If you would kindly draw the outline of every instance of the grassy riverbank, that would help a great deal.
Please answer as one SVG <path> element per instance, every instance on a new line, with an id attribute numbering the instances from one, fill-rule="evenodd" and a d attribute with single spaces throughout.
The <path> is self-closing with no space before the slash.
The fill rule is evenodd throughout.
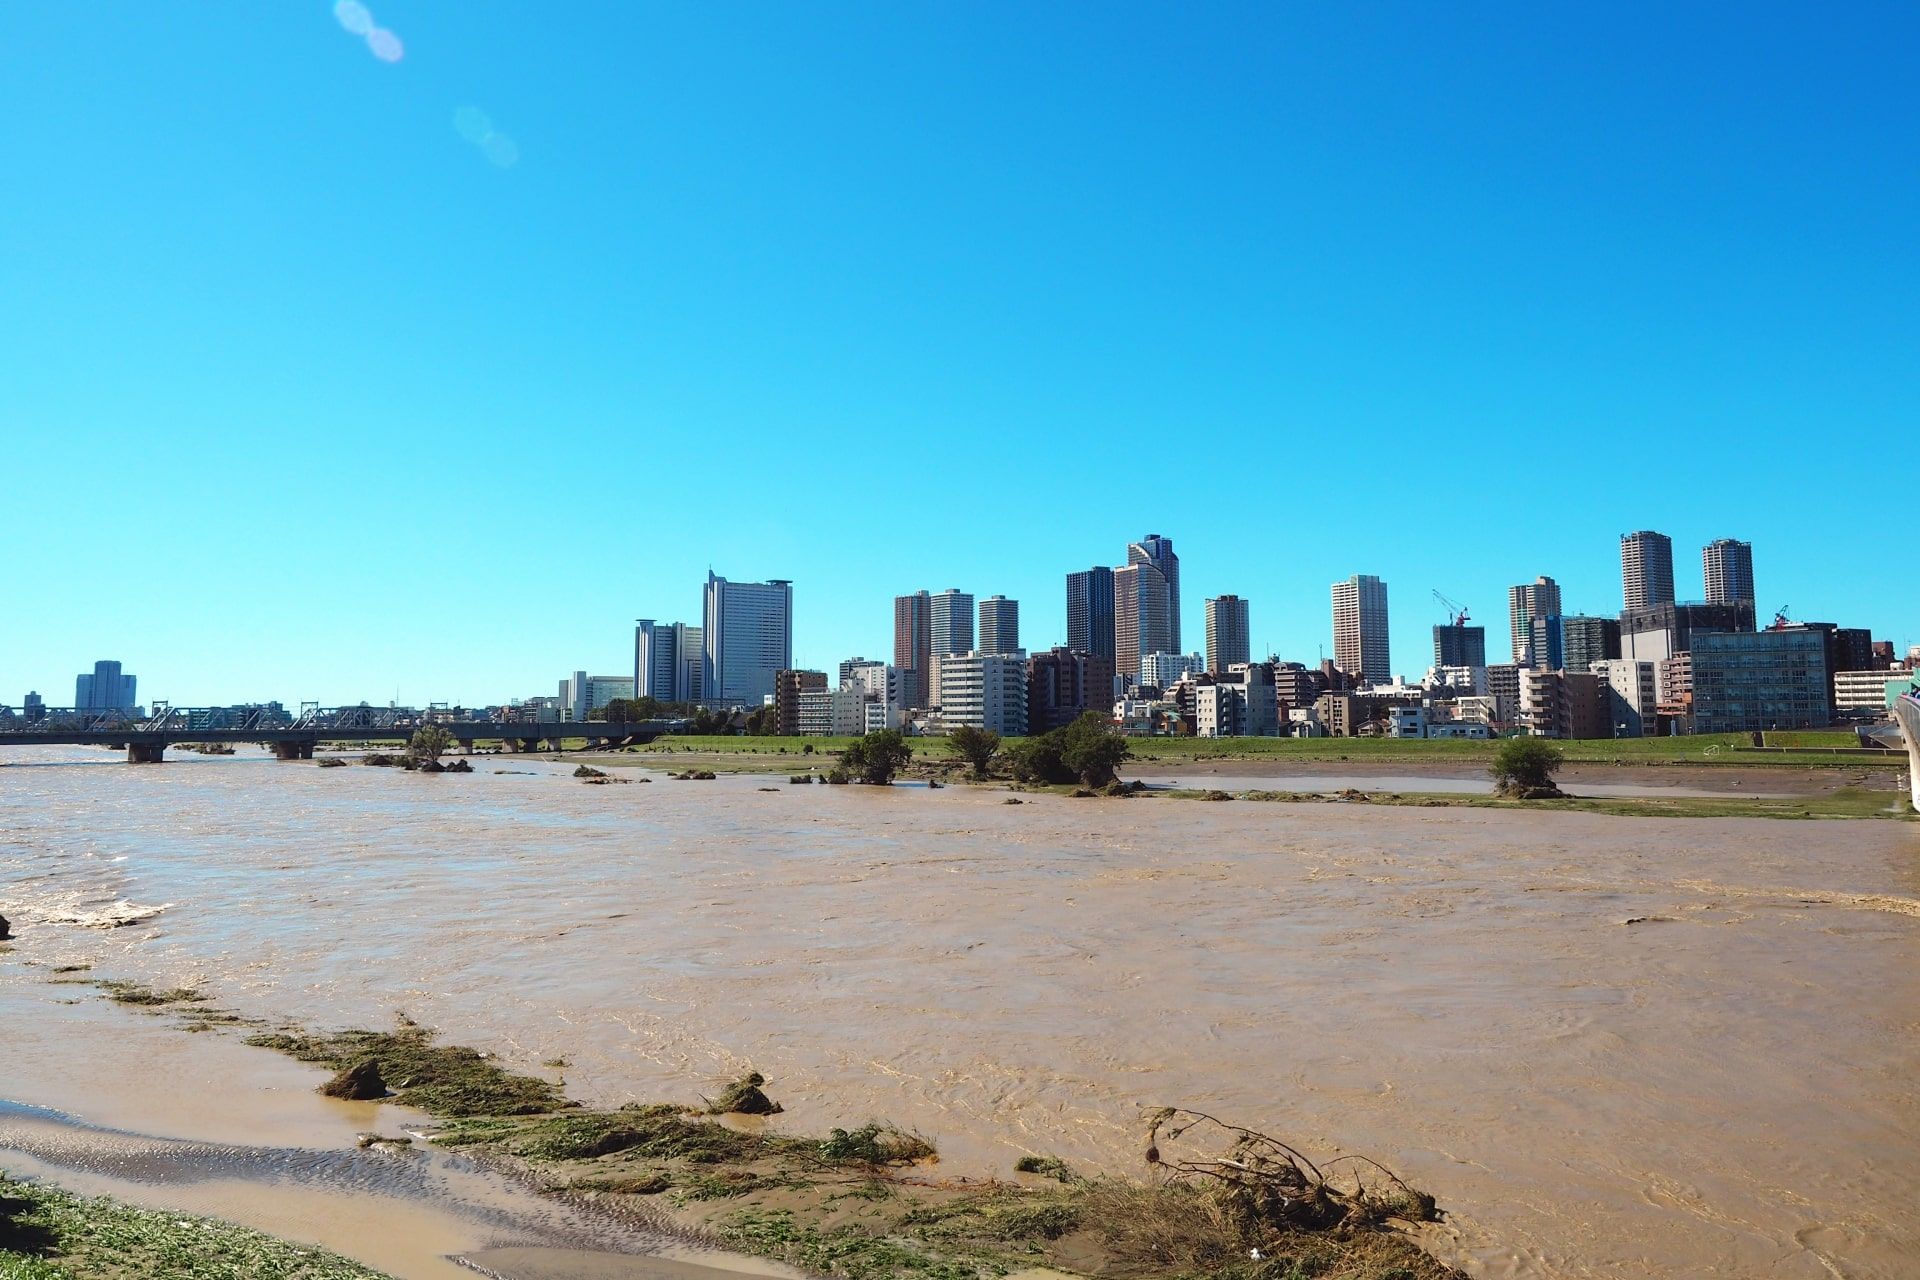
<path id="1" fill-rule="evenodd" d="M 1214 1144 L 1206 1149 L 1185 1134 L 1212 1123 L 1196 1116 L 1164 1124 L 1156 1140 L 1167 1153 L 1152 1182 L 1079 1176 L 1058 1161 L 1036 1160 L 1014 1181 L 943 1178 L 932 1142 L 877 1122 L 811 1137 L 780 1132 L 764 1120 L 672 1104 L 632 1104 L 606 1111 L 579 1106 L 552 1080 L 515 1073 L 470 1048 L 439 1044 L 426 1029 L 405 1024 L 394 1030 L 316 1034 L 293 1027 L 252 1033 L 247 1043 L 337 1071 L 374 1062 L 394 1101 L 436 1117 L 433 1141 L 519 1173 L 540 1187 L 619 1214 L 655 1217 L 730 1247 L 847 1280 L 985 1280 L 1040 1266 L 1078 1274 L 1182 1280 L 1453 1280 L 1460 1274 L 1426 1254 L 1395 1224 L 1432 1218 L 1433 1201 L 1369 1165 L 1295 1166 L 1235 1143 L 1237 1133 L 1205 1127 Z M 315 1255 L 304 1270 L 75 1270 L 73 1280 L 89 1275 L 269 1276 L 300 1280 L 353 1280 L 374 1274 Z M 106 994 L 152 1015 L 177 1017 L 183 1029 L 209 1026 L 207 1005 L 193 990 L 151 991 L 117 983 Z M 1258 1172 L 1258 1186 L 1195 1176 L 1174 1166 L 1188 1147 L 1207 1158 L 1234 1149 Z M 61 1271 L 23 1271 L 19 1280 L 67 1280 Z M 68 1212 L 70 1197 L 45 1212 Z M 139 1224 L 156 1216 L 126 1211 Z"/>
<path id="2" fill-rule="evenodd" d="M 383 1280 L 382 1274 L 327 1252 L 287 1242 L 229 1223 L 134 1207 L 109 1200 L 79 1196 L 39 1183 L 20 1183 L 0 1175 L 0 1280 L 244 1280 Z"/>
<path id="3" fill-rule="evenodd" d="M 1766 750 L 1754 750 L 1749 734 L 1731 734 L 1629 739 L 1569 740 L 1556 742 L 1567 762 L 1632 766 L 1682 765 L 1728 767 L 1905 767 L 1902 757 L 1853 752 L 1854 736 L 1844 730 L 1765 735 Z M 1348 738 L 1191 738 L 1155 737 L 1130 739 L 1133 766 L 1236 761 L 1284 763 L 1370 762 L 1485 767 L 1499 744 L 1485 741 Z M 617 754 L 637 762 L 686 762 L 690 757 L 736 769 L 779 769 L 817 758 L 835 758 L 852 739 L 835 737 L 721 737 L 671 735 Z M 916 761 L 945 764 L 957 759 L 945 737 L 931 736 L 911 739 Z"/>

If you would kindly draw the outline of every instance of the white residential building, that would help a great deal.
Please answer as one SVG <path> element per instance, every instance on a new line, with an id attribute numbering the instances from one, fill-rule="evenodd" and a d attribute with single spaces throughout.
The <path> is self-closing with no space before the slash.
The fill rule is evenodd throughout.
<path id="1" fill-rule="evenodd" d="M 1427 725 L 1426 736 L 1430 739 L 1461 739 L 1484 740 L 1491 738 L 1492 732 L 1486 723 L 1473 720 L 1452 720 L 1454 721 L 1431 722 Z"/>
<path id="2" fill-rule="evenodd" d="M 1451 717 L 1445 721 L 1429 717 L 1428 736 L 1467 737 L 1489 737 L 1493 726 L 1502 722 L 1500 699 L 1493 694 L 1456 698 L 1449 703 L 1439 704 L 1441 708 L 1451 711 Z M 1488 732 L 1448 732 L 1443 734 L 1436 731 L 1462 725 L 1477 725 Z"/>
<path id="3" fill-rule="evenodd" d="M 822 689 L 803 689 L 797 693 L 797 710 L 796 723 L 798 733 L 803 736 L 827 736 L 833 732 L 833 691 Z"/>
<path id="4" fill-rule="evenodd" d="M 1650 661 L 1621 658 L 1598 660 L 1590 664 L 1589 670 L 1607 682 L 1612 726 L 1616 736 L 1643 737 L 1655 728 L 1660 694 L 1658 683 L 1658 665 Z"/>
<path id="5" fill-rule="evenodd" d="M 1891 668 L 1876 670 L 1854 671 L 1838 671 L 1833 674 L 1833 698 L 1835 711 L 1867 711 L 1877 713 L 1885 712 L 1891 705 L 1890 684 L 1895 692 L 1904 691 L 1920 673 L 1903 669 Z"/>
<path id="6" fill-rule="evenodd" d="M 1193 684 L 1195 736 L 1214 738 L 1240 736 L 1275 736 L 1280 730 L 1276 689 L 1271 680 L 1271 668 L 1261 664 L 1239 663 L 1215 680 Z M 1263 674 L 1268 677 L 1264 682 L 1257 677 Z"/>
<path id="7" fill-rule="evenodd" d="M 1397 705 L 1387 708 L 1387 737 L 1399 739 L 1425 739 L 1428 735 L 1428 724 L 1426 710 L 1422 705 Z"/>
<path id="8" fill-rule="evenodd" d="M 988 730 L 1007 736 L 1025 735 L 1027 728 L 1026 654 L 986 654 L 976 651 L 945 656 L 938 662 L 941 719 L 948 729 L 965 725 Z"/>
<path id="9" fill-rule="evenodd" d="M 1141 654 L 1139 677 L 1141 685 L 1164 689 L 1169 688 L 1183 678 L 1205 671 L 1205 658 L 1198 653 L 1184 655 L 1160 651 Z"/>
<path id="10" fill-rule="evenodd" d="M 1429 692 L 1445 689 L 1453 690 L 1457 694 L 1479 696 L 1489 693 L 1486 667 L 1450 666 L 1437 666 L 1429 669 L 1422 685 Z"/>

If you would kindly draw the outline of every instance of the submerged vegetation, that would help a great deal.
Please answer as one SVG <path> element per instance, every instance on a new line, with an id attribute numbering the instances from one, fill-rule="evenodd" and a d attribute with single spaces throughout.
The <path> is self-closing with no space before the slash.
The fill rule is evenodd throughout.
<path id="1" fill-rule="evenodd" d="M 880 729 L 852 741 L 840 752 L 840 767 L 835 773 L 849 775 L 863 783 L 882 786 L 890 785 L 895 777 L 907 764 L 914 750 L 898 729 Z"/>
<path id="2" fill-rule="evenodd" d="M 709 1102 L 709 1114 L 771 1115 L 780 1113 L 783 1109 L 780 1104 L 772 1101 L 764 1091 L 765 1079 L 759 1072 L 752 1072 L 727 1086 L 718 1097 Z"/>
<path id="3" fill-rule="evenodd" d="M 96 983 L 107 995 L 109 999 L 121 1004 L 156 1008 L 204 1002 L 207 998 L 195 989 L 183 987 L 164 990 L 156 990 L 135 982 L 116 980 L 104 980 Z"/>
<path id="4" fill-rule="evenodd" d="M 1149 1136 L 1150 1183 L 1077 1176 L 1057 1159 L 1031 1155 L 1016 1167 L 1050 1182 L 942 1181 L 931 1173 L 938 1154 L 925 1138 L 876 1121 L 812 1138 L 743 1127 L 720 1113 L 767 1115 L 779 1112 L 758 1072 L 737 1079 L 704 1107 L 637 1102 L 606 1111 L 579 1107 L 549 1081 L 517 1073 L 471 1049 L 436 1044 L 425 1030 L 408 1023 L 393 1032 L 350 1031 L 321 1036 L 284 1030 L 247 1041 L 334 1069 L 377 1070 L 395 1100 L 425 1110 L 444 1122 L 435 1142 L 519 1167 L 549 1188 L 599 1196 L 663 1199 L 687 1225 L 737 1247 L 845 1280 L 980 1280 L 1035 1266 L 1121 1277 L 1170 1276 L 1193 1280 L 1282 1280 L 1309 1275 L 1341 1280 L 1441 1280 L 1458 1274 L 1421 1251 L 1393 1222 L 1434 1218 L 1434 1202 L 1377 1165 L 1350 1157 L 1316 1165 L 1282 1142 L 1186 1111 L 1157 1112 Z M 1174 1158 L 1173 1145 L 1203 1130 L 1216 1131 L 1231 1144 L 1219 1154 Z"/>
<path id="5" fill-rule="evenodd" d="M 21 1184 L 0 1176 L 0 1280 L 137 1280 L 148 1277 L 167 1277 L 171 1280 L 382 1280 L 380 1273 L 322 1250 L 282 1241 L 249 1229 L 210 1219 L 186 1217 L 177 1212 L 147 1210 L 107 1200 L 77 1196 L 42 1184 Z"/>
<path id="6" fill-rule="evenodd" d="M 390 1032 L 356 1030 L 329 1034 L 309 1034 L 285 1031 L 250 1036 L 246 1043 L 275 1050 L 338 1072 L 358 1068 L 371 1061 L 396 1100 L 443 1117 L 528 1115 L 564 1110 L 572 1106 L 553 1082 L 506 1071 L 490 1058 L 468 1047 L 436 1045 L 427 1030 L 409 1025 Z"/>
<path id="7" fill-rule="evenodd" d="M 1118 768 L 1132 752 L 1129 740 L 1114 730 L 1099 713 L 1090 711 L 1063 727 L 1041 735 L 1021 739 L 1005 752 L 1013 778 L 1026 783 L 1062 785 L 1076 782 L 1084 789 L 1104 788 L 1115 781 Z"/>

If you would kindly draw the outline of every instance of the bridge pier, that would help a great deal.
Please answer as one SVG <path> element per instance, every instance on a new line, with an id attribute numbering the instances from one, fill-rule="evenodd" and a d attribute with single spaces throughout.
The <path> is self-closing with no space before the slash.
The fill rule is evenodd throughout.
<path id="1" fill-rule="evenodd" d="M 133 764 L 152 763 L 162 763 L 166 744 L 163 740 L 147 742 L 129 742 L 126 749 L 128 762 Z"/>
<path id="2" fill-rule="evenodd" d="M 315 742 L 311 740 L 303 741 L 277 741 L 270 744 L 276 759 L 284 761 L 309 760 L 314 758 Z"/>
<path id="3" fill-rule="evenodd" d="M 471 756 L 474 752 L 474 739 L 470 738 L 458 739 L 458 743 L 464 755 Z"/>

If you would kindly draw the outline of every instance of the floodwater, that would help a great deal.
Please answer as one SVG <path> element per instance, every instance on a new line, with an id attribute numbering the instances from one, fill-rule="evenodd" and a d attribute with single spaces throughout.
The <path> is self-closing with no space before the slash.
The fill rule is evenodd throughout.
<path id="1" fill-rule="evenodd" d="M 564 1056 L 567 1088 L 586 1101 L 690 1100 L 749 1066 L 765 1072 L 796 1131 L 885 1117 L 933 1137 L 954 1172 L 1004 1171 L 1019 1152 L 1055 1153 L 1083 1167 L 1137 1173 L 1140 1108 L 1189 1104 L 1317 1150 L 1364 1151 L 1431 1189 L 1452 1214 L 1430 1245 L 1483 1277 L 1913 1275 L 1920 1261 L 1920 823 L 1615 818 L 1563 813 L 1027 797 L 970 789 L 789 787 L 759 776 L 584 787 L 563 766 L 499 757 L 457 776 L 214 757 L 140 768 L 50 748 L 0 770 L 0 909 L 22 933 L 13 962 L 95 963 L 97 975 L 198 986 L 241 1013 L 328 1025 L 388 1025 L 399 1011 L 531 1070 Z"/>

